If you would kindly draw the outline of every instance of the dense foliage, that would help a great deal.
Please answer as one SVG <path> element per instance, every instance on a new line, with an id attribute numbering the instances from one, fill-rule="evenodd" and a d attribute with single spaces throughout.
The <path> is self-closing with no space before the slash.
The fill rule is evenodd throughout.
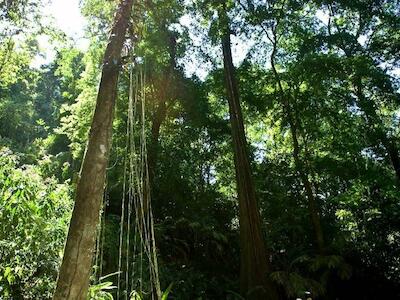
<path id="1" fill-rule="evenodd" d="M 107 176 L 106 203 L 103 214 L 102 245 L 101 276 L 114 273 L 118 267 L 118 240 L 123 192 L 130 70 L 140 67 L 145 75 L 148 157 L 161 284 L 164 291 L 173 283 L 169 299 L 240 299 L 239 280 L 239 226 L 233 151 L 220 42 L 225 27 L 218 14 L 224 6 L 231 32 L 232 45 L 251 164 L 265 237 L 273 270 L 268 276 L 275 282 L 283 298 L 354 299 L 394 299 L 400 296 L 400 92 L 400 2 L 396 0 L 344 1 L 340 0 L 210 1 L 151 0 L 136 2 L 127 40 L 119 85 L 119 97 L 115 114 L 112 152 Z M 51 299 L 72 206 L 70 192 L 75 186 L 84 152 L 95 103 L 103 54 L 117 1 L 82 0 L 82 12 L 89 22 L 85 33 L 91 44 L 84 54 L 58 31 L 42 24 L 41 1 L 0 1 L 0 207 L 0 299 Z M 55 41 L 57 53 L 53 60 L 38 68 L 32 63 L 40 53 L 37 40 L 44 35 Z M 90 290 L 92 299 L 108 299 L 115 295 L 116 276 L 110 276 Z"/>
<path id="2" fill-rule="evenodd" d="M 1 226 L 0 237 L 0 253 L 2 260 L 0 267 L 0 281 L 1 285 L 0 292 L 4 297 L 14 299 L 29 299 L 50 298 L 52 294 L 64 243 L 66 231 L 70 216 L 71 202 L 68 184 L 60 184 L 53 178 L 43 178 L 39 166 L 25 165 L 19 166 L 18 157 L 9 150 L 2 147 L 0 154 L 0 184 L 1 188 L 0 195 L 1 202 L 0 219 Z"/>

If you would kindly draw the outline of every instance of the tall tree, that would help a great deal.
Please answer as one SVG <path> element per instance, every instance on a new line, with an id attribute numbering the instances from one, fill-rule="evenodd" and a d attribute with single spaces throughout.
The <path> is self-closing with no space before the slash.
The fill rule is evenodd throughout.
<path id="1" fill-rule="evenodd" d="M 159 140 L 161 127 L 167 116 L 168 105 L 167 101 L 171 99 L 172 94 L 168 91 L 172 90 L 171 84 L 174 80 L 174 74 L 176 63 L 176 38 L 174 34 L 164 28 L 166 37 L 169 41 L 167 42 L 169 55 L 169 59 L 168 66 L 165 68 L 163 76 L 156 87 L 157 91 L 156 102 L 157 104 L 152 118 L 151 135 L 148 156 L 148 168 L 150 185 L 153 186 L 156 170 L 159 147 Z"/>
<path id="2" fill-rule="evenodd" d="M 307 168 L 301 158 L 301 150 L 299 140 L 299 134 L 300 120 L 297 113 L 295 111 L 295 106 L 290 102 L 295 102 L 295 97 L 290 93 L 285 92 L 281 78 L 276 66 L 277 45 L 278 41 L 276 34 L 276 26 L 272 30 L 272 36 L 271 40 L 273 49 L 272 50 L 270 61 L 273 74 L 274 74 L 277 85 L 281 103 L 285 114 L 289 124 L 293 147 L 293 156 L 296 169 L 306 193 L 308 208 L 311 221 L 314 230 L 316 243 L 319 253 L 323 254 L 325 250 L 324 240 L 324 236 L 321 224 L 319 208 L 316 197 L 315 197 L 312 184 L 310 181 Z"/>
<path id="3" fill-rule="evenodd" d="M 264 242 L 259 211 L 250 165 L 245 132 L 240 102 L 238 86 L 235 75 L 235 71 L 232 58 L 229 18 L 227 14 L 227 8 L 225 3 L 219 7 L 219 17 L 221 29 L 221 41 L 222 45 L 225 77 L 226 90 L 228 98 L 231 128 L 233 143 L 234 157 L 239 205 L 241 264 L 240 278 L 241 292 L 251 299 L 277 299 L 278 296 L 274 286 L 267 276 L 271 272 L 271 268 Z"/>
<path id="4" fill-rule="evenodd" d="M 112 137 L 112 128 L 114 109 L 117 96 L 117 88 L 121 58 L 121 53 L 132 9 L 133 0 L 122 0 L 117 11 L 108 44 L 104 55 L 102 75 L 97 98 L 96 108 L 94 114 L 87 147 L 76 192 L 75 203 L 64 253 L 63 261 L 61 266 L 54 299 L 86 299 L 92 267 L 92 258 L 95 246 L 96 230 L 98 225 L 105 181 L 106 169 L 108 162 Z"/>
<path id="5" fill-rule="evenodd" d="M 310 179 L 311 170 L 307 167 L 307 163 L 306 159 L 302 158 L 302 146 L 307 147 L 299 142 L 302 135 L 302 126 L 300 117 L 296 107 L 297 98 L 299 87 L 296 87 L 291 83 L 285 80 L 288 74 L 281 74 L 277 64 L 277 58 L 279 50 L 283 50 L 279 42 L 285 35 L 288 40 L 295 39 L 286 32 L 289 26 L 293 28 L 293 24 L 295 20 L 301 23 L 297 14 L 300 8 L 296 4 L 285 1 L 270 1 L 266 7 L 261 7 L 257 1 L 247 0 L 247 7 L 242 4 L 242 8 L 246 10 L 248 17 L 254 25 L 258 26 L 262 33 L 266 36 L 272 47 L 269 61 L 277 90 L 277 96 L 283 109 L 284 118 L 286 118 L 288 123 L 291 137 L 293 150 L 292 155 L 294 160 L 295 170 L 305 191 L 309 216 L 314 233 L 314 243 L 320 255 L 325 252 L 325 245 L 323 229 L 321 223 L 320 209 L 316 195 L 313 183 Z M 254 4 L 258 4 L 257 9 Z M 297 28 L 296 30 L 301 31 Z"/>
<path id="6" fill-rule="evenodd" d="M 338 0 L 321 7 L 321 8 L 329 11 L 329 21 L 327 25 L 327 44 L 333 50 L 335 46 L 342 50 L 348 59 L 346 63 L 350 62 L 353 66 L 353 73 L 350 77 L 352 88 L 357 100 L 357 105 L 364 112 L 367 125 L 373 134 L 375 144 L 382 144 L 391 163 L 399 185 L 400 183 L 400 159 L 399 148 L 395 139 L 388 134 L 389 130 L 379 113 L 379 106 L 376 100 L 367 94 L 373 95 L 372 91 L 378 91 L 386 95 L 382 98 L 398 97 L 386 69 L 382 71 L 382 65 L 392 66 L 397 64 L 396 48 L 399 42 L 397 34 L 393 34 L 393 39 L 390 41 L 386 39 L 399 29 L 398 3 L 384 0 L 359 2 L 352 4 Z M 383 100 L 385 106 L 389 104 L 388 98 Z M 365 42 L 361 42 L 363 38 L 367 38 Z"/>

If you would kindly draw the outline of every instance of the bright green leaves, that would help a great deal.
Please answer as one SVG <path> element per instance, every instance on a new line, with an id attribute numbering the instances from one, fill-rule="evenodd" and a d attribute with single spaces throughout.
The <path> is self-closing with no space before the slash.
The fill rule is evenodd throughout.
<path id="1" fill-rule="evenodd" d="M 114 296 L 110 293 L 118 287 L 114 286 L 112 282 L 104 282 L 94 285 L 90 286 L 87 300 L 114 300 Z"/>
<path id="2" fill-rule="evenodd" d="M 72 205 L 70 197 L 68 184 L 59 184 L 54 179 L 42 177 L 37 167 L 25 165 L 19 166 L 16 157 L 9 150 L 2 148 L 0 152 L 0 273 L 0 285 L 2 289 L 1 294 L 12 297 L 22 297 L 30 299 L 39 298 L 45 299 L 51 296 L 57 272 L 60 257 L 58 253 L 62 251 Z"/>
<path id="3" fill-rule="evenodd" d="M 54 73 L 54 75 L 59 77 L 62 84 L 62 96 L 66 101 L 70 102 L 75 100 L 80 91 L 79 84 L 79 80 L 84 69 L 83 58 L 83 53 L 77 49 L 71 48 L 64 48 L 59 51 L 59 56 L 57 60 L 56 59 L 57 68 Z"/>

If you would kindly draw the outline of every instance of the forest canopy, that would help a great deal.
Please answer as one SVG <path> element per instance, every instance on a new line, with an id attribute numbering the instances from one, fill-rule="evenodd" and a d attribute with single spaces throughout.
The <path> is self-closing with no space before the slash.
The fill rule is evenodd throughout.
<path id="1" fill-rule="evenodd" d="M 46 12 L 49 2 L 44 0 L 0 0 L 0 299 L 158 299 L 267 299 L 398 299 L 400 295 L 400 0 L 191 0 L 80 0 L 79 9 L 86 23 L 81 29 L 88 47 L 83 47 L 50 20 Z"/>

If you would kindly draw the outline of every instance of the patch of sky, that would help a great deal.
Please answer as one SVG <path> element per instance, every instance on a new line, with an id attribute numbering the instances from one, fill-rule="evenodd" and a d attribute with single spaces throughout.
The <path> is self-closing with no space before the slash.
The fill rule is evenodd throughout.
<path id="1" fill-rule="evenodd" d="M 77 48 L 83 51 L 87 50 L 89 45 L 89 41 L 85 36 L 85 32 L 86 22 L 80 11 L 80 0 L 53 0 L 44 6 L 43 12 L 45 24 L 52 26 L 64 33 L 72 42 Z M 40 54 L 36 56 L 31 65 L 31 67 L 38 68 L 42 65 L 51 62 L 55 57 L 56 53 L 55 48 L 58 46 L 56 41 L 45 35 L 41 35 L 38 39 Z"/>

